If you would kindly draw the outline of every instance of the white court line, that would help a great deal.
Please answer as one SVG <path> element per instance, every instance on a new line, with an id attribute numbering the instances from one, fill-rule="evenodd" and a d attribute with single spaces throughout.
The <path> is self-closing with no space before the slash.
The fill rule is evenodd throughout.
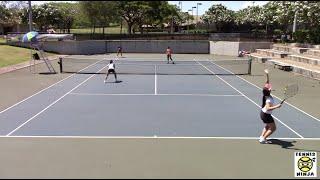
<path id="1" fill-rule="evenodd" d="M 128 58 L 123 58 L 119 59 L 119 61 L 123 60 L 124 61 L 129 60 L 133 60 L 137 59 L 141 61 L 148 61 L 150 59 L 159 60 L 166 61 L 166 58 L 160 58 L 144 57 L 126 57 Z M 179 59 L 176 61 L 192 61 L 194 60 L 186 59 Z M 206 59 L 202 60 L 205 61 L 209 61 Z M 113 57 L 108 58 L 107 56 L 107 59 L 109 59 Z"/>
<path id="2" fill-rule="evenodd" d="M 74 90 L 78 88 L 80 86 L 86 82 L 94 76 L 97 74 L 94 74 L 92 75 L 88 78 L 69 91 L 58 99 L 49 105 L 41 111 L 35 115 L 19 126 L 8 134 L 5 136 L 9 136 L 16 131 L 29 122 L 36 117 L 49 108 L 55 104 L 64 97 L 70 93 Z M 98 71 L 99 72 L 103 70 L 103 69 L 107 67 L 105 65 L 103 68 Z"/>
<path id="3" fill-rule="evenodd" d="M 73 139 L 71 138 L 80 139 L 220 139 L 225 140 L 223 139 L 230 140 L 257 140 L 260 138 L 258 137 L 203 137 L 198 137 L 186 136 L 188 137 L 182 136 L 160 136 L 155 135 L 151 136 L 0 136 L 0 138 L 49 138 L 64 139 L 68 138 Z M 274 137 L 268 139 L 290 140 L 315 140 L 319 141 L 320 139 L 320 138 L 299 138 L 281 137 Z"/>
<path id="4" fill-rule="evenodd" d="M 155 95 L 157 95 L 157 72 L 156 65 L 154 66 L 155 70 Z"/>
<path id="5" fill-rule="evenodd" d="M 285 103 L 298 110 L 308 116 L 314 119 L 315 120 L 319 121 L 320 123 L 320 119 L 317 118 L 311 115 L 295 106 L 285 101 L 284 103 Z M 237 75 L 236 76 L 246 82 L 259 89 L 261 90 L 263 89 L 254 84 L 241 77 Z M 214 65 L 216 65 L 225 70 L 233 74 L 232 72 L 216 64 Z M 277 98 L 279 100 L 283 100 L 278 97 L 272 94 L 272 96 Z M 214 64 L 213 62 L 211 61 L 212 64 Z"/>
<path id="6" fill-rule="evenodd" d="M 217 77 L 228 85 L 235 90 L 241 94 L 247 99 L 260 108 L 260 106 L 244 94 L 236 88 L 234 87 L 230 84 L 224 80 L 224 79 L 217 75 Z M 305 138 L 297 132 L 295 131 L 291 128 L 276 117 L 273 115 L 272 115 L 273 117 L 286 127 L 297 135 L 301 138 Z M 209 71 L 214 74 L 215 74 L 215 73 L 200 63 L 198 64 L 200 64 Z"/>
<path id="7" fill-rule="evenodd" d="M 124 62 L 118 63 L 116 64 L 119 65 L 128 65 L 143 66 L 152 66 L 156 65 L 157 66 L 162 66 L 164 67 L 169 66 L 169 67 L 172 65 L 164 64 L 159 64 L 161 63 L 157 64 L 150 64 L 152 63 L 148 64 L 136 63 L 132 63 L 132 61 L 129 63 Z M 193 66 L 201 66 L 197 64 L 179 64 L 175 63 L 175 66 L 179 67 L 180 65 L 180 67 Z"/>
<path id="8" fill-rule="evenodd" d="M 95 93 L 69 93 L 69 95 L 87 96 L 207 96 L 224 97 L 241 97 L 244 95 L 233 95 L 221 94 L 223 95 L 215 94 L 157 94 L 159 93 L 155 94 L 113 94 Z"/>
<path id="9" fill-rule="evenodd" d="M 73 73 L 73 74 L 53 84 L 48 87 L 43 89 L 36 93 L 15 104 L 7 108 L 0 112 L 0 114 L 20 104 L 25 101 L 46 90 L 65 80 L 70 78 L 76 74 L 77 73 Z M 78 72 L 82 71 L 98 63 L 99 62 L 104 61 L 102 60 L 100 61 L 99 61 L 84 68 L 79 71 Z"/>

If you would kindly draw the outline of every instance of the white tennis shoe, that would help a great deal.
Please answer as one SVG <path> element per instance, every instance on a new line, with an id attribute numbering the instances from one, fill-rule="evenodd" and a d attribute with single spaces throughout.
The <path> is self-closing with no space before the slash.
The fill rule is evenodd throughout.
<path id="1" fill-rule="evenodd" d="M 271 144 L 272 142 L 263 138 L 264 137 L 260 137 L 259 142 L 261 144 Z"/>

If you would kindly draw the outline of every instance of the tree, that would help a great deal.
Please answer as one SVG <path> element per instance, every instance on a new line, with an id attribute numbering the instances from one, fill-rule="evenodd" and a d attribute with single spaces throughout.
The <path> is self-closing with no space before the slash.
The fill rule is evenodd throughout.
<path id="1" fill-rule="evenodd" d="M 293 23 L 293 19 L 295 11 L 294 1 L 274 1 L 274 2 L 270 2 L 272 6 L 276 6 L 277 8 L 274 18 L 277 23 L 281 25 L 281 28 L 283 32 L 287 33 L 288 31 L 288 26 Z"/>
<path id="2" fill-rule="evenodd" d="M 147 12 L 151 10 L 150 6 L 149 6 L 147 1 L 118 1 L 118 9 L 119 14 L 126 22 L 128 26 L 128 33 L 131 34 L 132 32 L 132 28 L 135 24 L 139 24 L 141 26 L 142 23 L 145 22 Z"/>
<path id="3" fill-rule="evenodd" d="M 295 2 L 294 6 L 294 11 L 297 11 L 297 19 L 298 23 L 301 23 L 305 25 L 306 27 L 306 29 L 314 29 L 319 27 L 320 23 L 320 2 L 316 1 L 298 1 L 300 2 Z"/>
<path id="4" fill-rule="evenodd" d="M 161 8 L 163 22 L 167 23 L 165 24 L 170 24 L 170 33 L 173 33 L 174 29 L 175 26 L 179 24 L 180 24 L 181 20 L 182 21 L 184 20 L 181 18 L 185 17 L 180 13 L 179 12 L 179 8 L 175 5 L 170 5 L 167 3 L 168 4 L 164 4 L 162 10 Z"/>
<path id="5" fill-rule="evenodd" d="M 57 22 L 56 22 L 55 26 L 61 28 L 59 29 L 64 31 L 62 32 L 65 32 L 65 28 L 69 34 L 72 26 L 76 16 L 79 12 L 79 10 L 80 10 L 78 5 L 74 3 L 63 3 L 49 2 L 51 3 L 47 3 L 52 6 L 60 12 L 55 14 L 59 17 L 59 21 Z"/>
<path id="6" fill-rule="evenodd" d="M 205 13 L 202 19 L 205 22 L 208 24 L 212 24 L 212 23 L 216 24 L 216 25 L 218 32 L 221 32 L 223 25 L 227 24 L 228 23 L 232 23 L 234 20 L 234 13 L 232 10 L 228 10 L 226 7 L 221 4 L 216 4 L 218 5 L 212 5 Z"/>
<path id="7" fill-rule="evenodd" d="M 88 18 L 88 19 L 93 27 L 93 34 L 95 31 L 95 27 L 98 25 L 103 28 L 103 35 L 105 27 L 109 26 L 110 23 L 119 22 L 120 20 L 118 17 L 118 3 L 115 1 L 80 1 L 81 8 L 85 13 Z"/>
<path id="8" fill-rule="evenodd" d="M 45 3 L 47 4 L 37 5 L 33 5 L 32 8 L 32 17 L 33 21 L 39 29 L 41 31 L 47 30 L 50 27 L 57 27 L 62 16 L 61 12 L 54 5 Z M 24 8 L 21 14 L 22 22 L 27 23 L 28 23 L 28 8 Z"/>
<path id="9" fill-rule="evenodd" d="M 80 4 L 82 9 L 85 13 L 88 18 L 89 22 L 90 22 L 92 27 L 93 27 L 93 33 L 92 31 L 93 35 L 95 33 L 95 29 L 98 22 L 98 13 L 97 9 L 99 8 L 96 3 L 95 3 L 92 1 L 80 1 Z"/>
<path id="10" fill-rule="evenodd" d="M 23 4 L 22 2 L 17 2 L 1 1 L 0 6 L 0 24 L 5 25 L 19 24 L 21 23 L 20 10 L 21 12 L 20 8 L 21 6 L 22 8 Z"/>
<path id="11" fill-rule="evenodd" d="M 266 29 L 266 33 L 268 33 L 269 29 L 268 27 L 271 25 L 273 25 L 275 22 L 274 17 L 276 16 L 277 6 L 273 6 L 275 5 L 273 4 L 269 2 L 270 3 L 265 4 L 262 8 L 260 12 L 261 19 L 260 17 L 261 22 L 265 25 Z"/>
<path id="12" fill-rule="evenodd" d="M 254 27 L 256 31 L 258 27 L 258 26 L 264 24 L 262 23 L 263 21 L 262 10 L 263 9 L 258 6 L 250 6 L 248 7 L 238 11 L 236 14 L 236 18 L 235 18 L 238 25 L 242 25 L 245 24 L 250 25 L 249 28 Z"/>

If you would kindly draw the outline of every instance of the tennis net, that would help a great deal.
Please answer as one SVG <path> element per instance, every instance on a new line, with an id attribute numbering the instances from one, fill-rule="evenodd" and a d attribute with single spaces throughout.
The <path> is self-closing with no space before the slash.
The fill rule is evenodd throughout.
<path id="1" fill-rule="evenodd" d="M 119 60 L 114 60 L 116 74 L 120 74 L 155 75 L 155 74 L 160 75 L 246 75 L 251 74 L 251 59 L 218 60 L 181 60 L 175 61 L 174 60 L 175 64 L 167 63 L 167 61 L 151 60 Z M 106 69 L 98 73 L 98 70 L 106 66 L 111 61 L 108 59 L 88 59 L 72 58 L 67 57 L 59 59 L 60 69 L 61 73 L 93 74 L 105 74 L 107 70 Z"/>

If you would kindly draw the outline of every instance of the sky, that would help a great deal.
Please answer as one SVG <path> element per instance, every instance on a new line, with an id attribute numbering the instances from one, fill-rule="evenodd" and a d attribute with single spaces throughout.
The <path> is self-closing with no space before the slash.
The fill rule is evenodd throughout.
<path id="1" fill-rule="evenodd" d="M 182 10 L 183 12 L 187 12 L 188 10 L 192 10 L 192 6 L 193 7 L 197 7 L 197 3 L 201 3 L 203 5 L 198 5 L 198 13 L 199 15 L 203 15 L 213 4 L 221 4 L 227 7 L 228 9 L 236 11 L 253 5 L 257 5 L 261 6 L 267 3 L 269 1 L 168 1 L 170 5 L 171 4 L 175 4 L 179 6 L 180 8 L 179 2 L 182 2 Z M 51 1 L 32 1 L 32 4 L 42 4 Z M 193 15 L 197 15 L 197 9 L 195 8 L 193 10 Z M 192 15 L 192 11 L 188 12 Z M 64 2 L 71 2 L 69 1 L 61 1 Z"/>
<path id="2" fill-rule="evenodd" d="M 181 2 L 182 2 L 182 10 L 183 12 L 187 12 L 188 10 L 192 10 L 192 6 L 193 7 L 197 7 L 197 3 L 201 3 L 203 5 L 198 5 L 198 13 L 199 15 L 203 15 L 212 5 L 217 4 L 221 4 L 227 7 L 228 9 L 236 11 L 253 5 L 253 2 L 254 2 L 255 7 L 257 5 L 261 6 L 267 3 L 268 1 L 180 1 Z M 175 4 L 179 6 L 179 1 L 171 1 L 167 1 L 171 4 Z M 197 9 L 195 8 L 193 10 L 193 15 L 196 15 L 197 13 Z M 192 15 L 192 11 L 188 12 Z"/>

